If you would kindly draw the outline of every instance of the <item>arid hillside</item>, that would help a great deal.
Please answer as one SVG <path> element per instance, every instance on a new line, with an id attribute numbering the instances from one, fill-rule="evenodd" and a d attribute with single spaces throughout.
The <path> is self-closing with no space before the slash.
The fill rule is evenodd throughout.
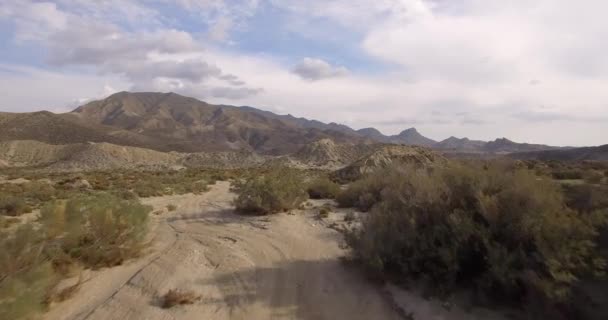
<path id="1" fill-rule="evenodd" d="M 172 151 L 189 153 L 204 152 L 254 152 L 259 154 L 276 156 L 296 153 L 305 146 L 318 141 L 331 141 L 341 145 L 353 145 L 353 152 L 344 150 L 338 151 L 344 155 L 366 149 L 366 144 L 384 143 L 423 146 L 447 152 L 478 153 L 496 155 L 518 152 L 557 149 L 550 146 L 514 142 L 504 138 L 489 142 L 452 138 L 439 142 L 425 137 L 414 128 L 406 129 L 395 135 L 385 135 L 373 128 L 355 130 L 345 125 L 298 118 L 290 115 L 281 115 L 247 106 L 241 107 L 211 104 L 192 98 L 173 93 L 139 92 L 120 92 L 101 100 L 89 102 L 69 113 L 57 114 L 45 111 L 28 113 L 0 113 L 0 141 L 32 140 L 53 144 L 68 144 L 92 142 L 105 142 L 118 145 L 140 147 L 166 152 Z"/>
<path id="2" fill-rule="evenodd" d="M 105 125 L 150 137 L 173 150 L 184 152 L 247 150 L 265 154 L 279 155 L 294 152 L 306 144 L 324 138 L 331 138 L 339 142 L 360 142 L 364 139 L 356 135 L 333 130 L 329 126 L 321 127 L 308 127 L 295 121 L 288 121 L 277 115 L 231 106 L 213 105 L 191 98 L 172 93 L 133 93 L 121 92 L 102 100 L 89 103 L 76 109 L 73 113 L 83 121 L 100 125 Z"/>

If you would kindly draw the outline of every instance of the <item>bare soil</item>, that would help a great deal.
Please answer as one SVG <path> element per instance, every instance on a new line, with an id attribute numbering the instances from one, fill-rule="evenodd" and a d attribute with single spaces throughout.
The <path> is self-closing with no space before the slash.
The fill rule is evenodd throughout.
<path id="1" fill-rule="evenodd" d="M 233 214 L 232 201 L 234 197 L 227 182 L 219 182 L 203 195 L 185 195 L 150 198 L 143 201 L 161 212 L 151 217 L 149 248 L 142 257 L 120 266 L 86 273 L 80 290 L 70 299 L 54 305 L 44 318 L 49 319 L 409 319 L 409 313 L 416 319 L 482 319 L 474 315 L 455 309 L 448 310 L 433 302 L 424 300 L 411 293 L 401 294 L 397 288 L 382 287 L 367 280 L 355 269 L 344 264 L 341 259 L 346 253 L 342 235 L 333 228 L 344 219 L 345 211 L 331 212 L 329 219 L 319 220 L 315 206 L 323 203 L 312 202 L 308 209 L 266 217 L 252 217 Z M 191 293 L 198 298 L 190 304 L 180 305 L 167 309 L 162 308 L 163 296 L 172 290 Z M 175 204 L 178 208 L 170 213 L 166 209 L 167 204 Z M 494 318 L 485 313 L 483 319 Z"/>

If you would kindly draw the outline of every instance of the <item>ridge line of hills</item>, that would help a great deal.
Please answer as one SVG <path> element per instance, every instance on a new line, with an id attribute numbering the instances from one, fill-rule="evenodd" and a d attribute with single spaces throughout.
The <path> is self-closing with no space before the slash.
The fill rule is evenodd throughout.
<path id="1" fill-rule="evenodd" d="M 144 148 L 164 152 L 174 151 L 183 153 L 245 151 L 263 155 L 278 156 L 297 153 L 304 147 L 321 140 L 328 139 L 338 144 L 365 145 L 380 143 L 424 146 L 444 153 L 483 154 L 499 155 L 527 152 L 529 157 L 534 156 L 534 152 L 552 151 L 552 154 L 576 149 L 535 144 L 517 143 L 504 138 L 488 142 L 452 137 L 438 142 L 423 136 L 414 128 L 407 129 L 396 135 L 386 136 L 373 127 L 355 130 L 345 125 L 295 117 L 291 115 L 281 115 L 247 106 L 240 107 L 224 105 L 214 105 L 192 98 L 173 93 L 137 92 L 119 92 L 104 99 L 90 102 L 64 114 L 56 114 L 46 111 L 23 113 L 0 113 L 0 141 L 31 140 L 53 145 L 61 145 L 93 142 Z"/>

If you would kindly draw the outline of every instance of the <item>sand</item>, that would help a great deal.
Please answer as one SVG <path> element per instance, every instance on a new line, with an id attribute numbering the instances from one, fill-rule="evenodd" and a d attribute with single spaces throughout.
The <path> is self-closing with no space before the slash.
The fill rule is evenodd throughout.
<path id="1" fill-rule="evenodd" d="M 228 182 L 219 182 L 203 195 L 188 195 L 151 198 L 143 201 L 164 213 L 152 216 L 150 227 L 150 247 L 143 256 L 117 267 L 89 272 L 83 275 L 84 283 L 75 296 L 52 307 L 44 319 L 281 319 L 404 319 L 404 309 L 421 319 L 463 319 L 461 314 L 451 318 L 451 312 L 410 294 L 394 299 L 399 293 L 368 281 L 355 269 L 340 261 L 346 254 L 342 235 L 328 226 L 328 222 L 318 220 L 315 209 L 298 211 L 294 214 L 284 213 L 267 217 L 249 217 L 234 214 L 231 202 L 234 196 L 229 190 Z M 162 295 L 172 289 L 191 291 L 199 297 L 193 304 L 164 309 L 160 307 Z M 178 205 L 177 210 L 168 213 L 165 208 L 168 203 Z M 332 213 L 333 220 L 342 220 L 337 216 L 343 213 Z"/>

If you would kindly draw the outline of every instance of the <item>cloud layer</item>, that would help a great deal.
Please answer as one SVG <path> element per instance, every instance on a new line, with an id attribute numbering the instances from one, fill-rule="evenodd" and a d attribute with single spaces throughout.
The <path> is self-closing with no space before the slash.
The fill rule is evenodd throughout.
<path id="1" fill-rule="evenodd" d="M 565 0 L 453 0 L 178 0 L 97 1 L 65 0 L 48 1 L 7 0 L 0 2 L 0 26 L 6 38 L 0 56 L 0 85 L 5 90 L 1 110 L 24 111 L 45 108 L 61 108 L 81 99 L 99 96 L 105 86 L 120 90 L 176 91 L 215 103 L 244 104 L 322 120 L 342 122 L 357 128 L 375 125 L 386 133 L 397 133 L 412 124 L 434 139 L 441 139 L 454 135 L 486 140 L 505 135 L 515 140 L 563 145 L 584 145 L 608 143 L 608 91 L 604 88 L 608 77 L 608 43 L 608 22 L 604 17 L 608 3 L 600 0 L 569 1 Z"/>

